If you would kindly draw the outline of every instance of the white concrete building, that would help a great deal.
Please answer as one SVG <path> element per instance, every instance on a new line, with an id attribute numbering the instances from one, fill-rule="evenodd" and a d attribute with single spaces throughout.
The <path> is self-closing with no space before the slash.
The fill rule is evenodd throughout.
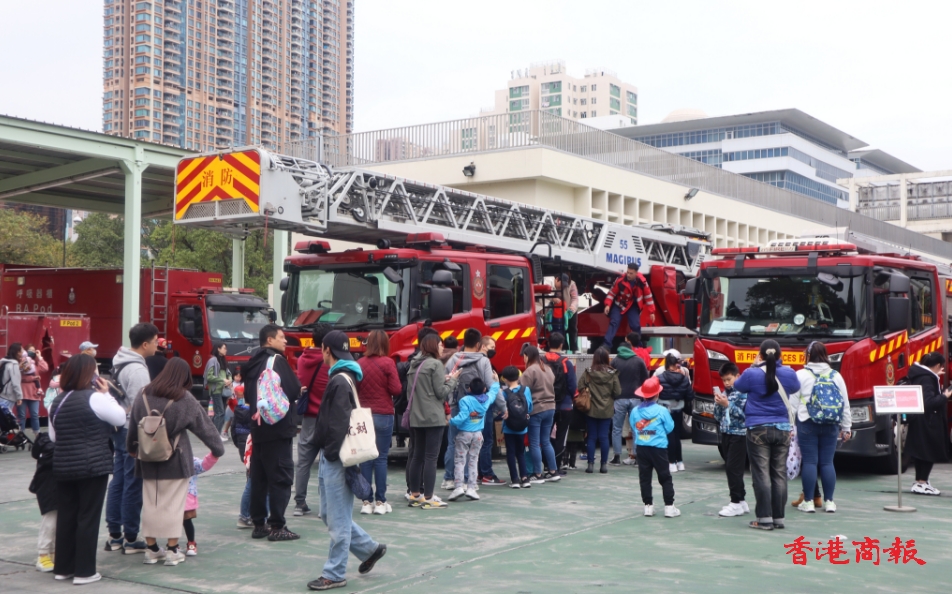
<path id="1" fill-rule="evenodd" d="M 662 123 L 615 129 L 615 133 L 713 166 L 845 208 L 849 205 L 849 193 L 837 184 L 837 180 L 863 176 L 914 173 L 920 170 L 882 151 L 869 149 L 866 143 L 797 109 L 785 109 L 729 116 L 708 117 L 696 110 L 680 110 L 673 112 Z"/>
<path id="2" fill-rule="evenodd" d="M 512 71 L 507 88 L 495 91 L 495 103 L 493 108 L 481 111 L 480 116 L 539 110 L 573 120 L 585 119 L 620 114 L 633 124 L 637 124 L 638 114 L 638 88 L 620 80 L 614 72 L 606 69 L 588 69 L 583 78 L 568 75 L 564 61 L 556 60 L 532 64 L 527 68 Z"/>

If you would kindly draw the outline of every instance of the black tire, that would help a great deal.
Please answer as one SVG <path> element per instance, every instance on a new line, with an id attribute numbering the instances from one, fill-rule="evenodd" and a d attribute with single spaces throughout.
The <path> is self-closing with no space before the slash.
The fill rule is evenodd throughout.
<path id="1" fill-rule="evenodd" d="M 681 435 L 682 439 L 692 440 L 693 431 L 693 420 L 692 416 L 693 412 L 693 401 L 687 401 L 682 411 L 681 418 L 682 422 L 681 431 Z"/>
<path id="2" fill-rule="evenodd" d="M 895 439 L 895 425 L 892 431 L 888 431 L 889 442 L 888 455 L 876 459 L 876 471 L 880 474 L 889 475 L 893 475 L 897 474 L 897 453 Z M 911 462 L 911 457 L 904 448 L 902 454 L 902 473 L 905 473 Z M 908 425 L 902 424 L 902 442 L 905 446 L 908 429 Z"/>

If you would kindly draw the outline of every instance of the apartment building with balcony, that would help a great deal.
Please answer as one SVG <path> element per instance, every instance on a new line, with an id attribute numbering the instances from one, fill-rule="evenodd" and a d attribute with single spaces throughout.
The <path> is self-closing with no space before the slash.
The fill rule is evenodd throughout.
<path id="1" fill-rule="evenodd" d="M 353 55 L 354 6 L 351 0 L 104 0 L 103 128 L 106 133 L 173 145 L 200 152 L 251 144 L 279 148 L 288 143 L 316 137 L 323 132 L 349 133 L 353 124 Z"/>
<path id="2" fill-rule="evenodd" d="M 482 116 L 540 110 L 569 119 L 578 120 L 613 115 L 621 115 L 629 118 L 632 124 L 638 124 L 638 91 L 636 87 L 620 80 L 614 72 L 606 69 L 589 69 L 581 79 L 568 74 L 564 60 L 533 63 L 529 68 L 512 71 L 506 89 L 496 90 L 494 108 L 480 112 Z"/>

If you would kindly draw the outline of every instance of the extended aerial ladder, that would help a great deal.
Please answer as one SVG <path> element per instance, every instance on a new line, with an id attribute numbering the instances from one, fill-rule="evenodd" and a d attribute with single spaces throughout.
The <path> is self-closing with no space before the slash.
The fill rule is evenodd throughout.
<path id="1" fill-rule="evenodd" d="M 334 170 L 318 162 L 276 154 L 262 148 L 243 148 L 227 153 L 188 157 L 178 164 L 174 223 L 215 230 L 241 237 L 253 229 L 272 228 L 333 239 L 365 243 L 387 240 L 399 246 L 412 234 L 437 232 L 452 244 L 482 245 L 487 249 L 513 253 L 535 253 L 543 257 L 560 258 L 563 264 L 612 273 L 622 272 L 630 262 L 638 262 L 643 273 L 655 265 L 672 266 L 687 276 L 694 276 L 709 250 L 709 235 L 696 229 L 669 225 L 631 226 L 610 222 L 360 169 Z"/>

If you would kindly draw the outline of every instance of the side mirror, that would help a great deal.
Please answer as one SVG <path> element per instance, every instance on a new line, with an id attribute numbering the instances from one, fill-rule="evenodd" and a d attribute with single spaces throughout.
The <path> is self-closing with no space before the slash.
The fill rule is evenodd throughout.
<path id="1" fill-rule="evenodd" d="M 288 305 L 289 293 L 287 292 L 282 293 L 280 303 L 282 319 L 287 323 L 288 315 Z M 276 321 L 277 317 L 277 312 L 274 312 L 274 320 L 271 321 Z"/>
<path id="2" fill-rule="evenodd" d="M 269 308 L 268 311 L 268 316 L 269 320 L 272 324 L 276 322 L 277 320 L 277 313 L 273 308 Z"/>
<path id="3" fill-rule="evenodd" d="M 686 296 L 691 297 L 695 296 L 696 292 L 698 278 L 691 278 L 686 281 L 684 290 L 683 292 Z"/>
<path id="4" fill-rule="evenodd" d="M 887 307 L 888 328 L 889 332 L 896 332 L 905 330 L 908 326 L 910 311 L 910 302 L 908 298 L 904 297 L 889 297 Z"/>
<path id="5" fill-rule="evenodd" d="M 400 285 L 403 283 L 403 279 L 401 275 L 396 271 L 392 268 L 388 266 L 382 272 L 385 278 L 392 283 Z"/>
<path id="6" fill-rule="evenodd" d="M 683 318 L 684 321 L 683 326 L 688 329 L 695 330 L 698 324 L 698 300 L 691 298 L 683 300 L 684 311 Z"/>
<path id="7" fill-rule="evenodd" d="M 279 289 L 282 291 L 287 291 L 289 283 L 289 277 L 286 276 L 281 279 L 279 283 Z"/>
<path id="8" fill-rule="evenodd" d="M 890 274 L 890 284 L 889 289 L 890 293 L 909 293 L 911 289 L 909 277 L 899 273 Z"/>
<path id="9" fill-rule="evenodd" d="M 192 340 L 196 338 L 196 328 L 195 321 L 191 319 L 183 319 L 180 325 L 180 333 L 187 339 Z"/>
<path id="10" fill-rule="evenodd" d="M 430 319 L 435 323 L 450 320 L 453 315 L 453 294 L 451 289 L 444 287 L 434 285 L 430 290 L 429 300 L 430 310 Z"/>

